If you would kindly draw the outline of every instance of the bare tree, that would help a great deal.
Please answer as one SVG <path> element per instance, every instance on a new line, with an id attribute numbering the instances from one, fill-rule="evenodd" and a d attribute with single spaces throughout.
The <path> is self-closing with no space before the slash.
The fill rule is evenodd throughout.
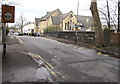
<path id="1" fill-rule="evenodd" d="M 104 4 L 102 8 L 99 8 L 99 12 L 103 15 L 101 16 L 104 17 L 105 21 L 106 20 L 108 28 L 110 28 L 112 23 L 117 31 L 116 23 L 117 25 L 118 21 L 118 16 L 117 12 L 118 8 L 118 4 L 117 0 L 106 0 L 106 4 Z M 102 20 L 103 20 L 103 19 L 102 18 Z"/>
<path id="2" fill-rule="evenodd" d="M 97 1 L 96 0 L 92 0 L 91 3 L 90 10 L 91 10 L 94 22 L 95 30 L 96 37 L 95 40 L 96 38 L 95 42 L 97 47 L 99 47 L 103 46 L 103 35 L 101 23 L 98 11 L 97 6 Z"/>
<path id="3" fill-rule="evenodd" d="M 16 22 L 16 25 L 19 29 L 20 27 L 21 33 L 23 33 L 23 28 L 26 21 L 26 17 L 25 17 L 22 15 L 21 14 Z"/>

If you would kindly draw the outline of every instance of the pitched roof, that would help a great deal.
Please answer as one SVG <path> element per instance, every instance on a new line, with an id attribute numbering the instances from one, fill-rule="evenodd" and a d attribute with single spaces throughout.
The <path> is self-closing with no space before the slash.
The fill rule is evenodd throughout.
<path id="1" fill-rule="evenodd" d="M 94 22 L 92 16 L 86 16 L 76 15 L 76 19 L 77 18 L 79 23 L 80 23 L 84 26 L 90 26 L 94 24 Z"/>
<path id="2" fill-rule="evenodd" d="M 60 22 L 60 17 L 58 16 L 52 16 L 52 19 L 53 25 L 58 25 Z"/>
<path id="3" fill-rule="evenodd" d="M 62 19 L 63 20 L 70 14 L 68 13 L 64 13 L 66 14 L 62 14 L 58 16 L 52 16 L 52 21 L 54 25 L 58 25 L 61 21 L 62 23 Z"/>
<path id="4" fill-rule="evenodd" d="M 60 9 L 57 9 L 53 11 L 47 12 L 47 14 L 40 20 L 45 20 L 51 16 L 56 10 L 58 10 Z"/>
<path id="5" fill-rule="evenodd" d="M 71 12 L 60 15 L 61 20 L 64 20 L 70 13 Z"/>
<path id="6" fill-rule="evenodd" d="M 35 16 L 35 25 L 38 26 L 39 26 L 39 21 L 40 23 L 41 18 L 36 18 Z"/>
<path id="7" fill-rule="evenodd" d="M 40 20 L 45 20 L 52 15 L 54 11 L 50 11 L 52 12 L 47 12 L 47 14 Z"/>

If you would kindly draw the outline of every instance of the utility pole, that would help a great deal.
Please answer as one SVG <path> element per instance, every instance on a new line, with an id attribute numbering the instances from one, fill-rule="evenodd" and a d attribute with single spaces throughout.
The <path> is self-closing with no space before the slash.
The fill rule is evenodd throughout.
<path id="1" fill-rule="evenodd" d="M 77 25 L 79 22 L 78 18 L 79 8 L 79 0 L 78 0 L 77 7 Z M 78 29 L 77 27 L 75 34 L 75 44 L 77 44 L 77 29 Z"/>
<path id="2" fill-rule="evenodd" d="M 118 0 L 118 31 L 116 32 L 120 32 L 120 1 Z"/>
<path id="3" fill-rule="evenodd" d="M 108 27 L 110 30 L 110 16 L 109 5 L 108 0 L 107 1 L 107 7 L 108 19 Z"/>

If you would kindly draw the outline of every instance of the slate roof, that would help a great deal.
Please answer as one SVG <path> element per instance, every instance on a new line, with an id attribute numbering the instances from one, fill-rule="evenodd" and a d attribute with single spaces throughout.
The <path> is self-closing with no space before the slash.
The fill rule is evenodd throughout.
<path id="1" fill-rule="evenodd" d="M 35 25 L 38 26 L 39 26 L 39 21 L 40 23 L 41 18 L 35 18 Z"/>
<path id="2" fill-rule="evenodd" d="M 79 15 L 77 16 L 76 14 L 76 18 L 77 18 L 79 23 L 80 23 L 84 26 L 90 26 L 94 24 L 94 22 L 92 16 L 83 16 Z"/>
<path id="3" fill-rule="evenodd" d="M 51 16 L 56 10 L 58 10 L 60 9 L 57 9 L 53 11 L 47 12 L 47 13 L 43 18 L 42 16 L 41 20 L 45 20 Z"/>
<path id="4" fill-rule="evenodd" d="M 52 16 L 52 19 L 53 25 L 59 25 L 60 21 L 60 17 L 58 16 Z"/>
<path id="5" fill-rule="evenodd" d="M 49 17 L 55 12 L 53 11 L 49 11 L 51 12 L 47 12 L 47 14 L 40 20 L 45 20 Z"/>
<path id="6" fill-rule="evenodd" d="M 64 13 L 66 14 L 62 14 L 58 16 L 52 16 L 52 19 L 53 25 L 57 25 L 61 23 L 59 22 L 63 22 L 61 21 L 63 20 L 70 14 L 68 13 Z"/>

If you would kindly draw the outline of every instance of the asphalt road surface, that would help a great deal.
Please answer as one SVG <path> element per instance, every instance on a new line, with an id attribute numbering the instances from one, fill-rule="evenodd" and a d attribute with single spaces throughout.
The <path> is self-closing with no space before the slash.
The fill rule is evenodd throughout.
<path id="1" fill-rule="evenodd" d="M 58 82 L 118 82 L 118 70 L 119 72 L 118 63 L 119 59 L 114 58 L 110 57 L 107 55 L 101 54 L 97 52 L 93 49 L 89 49 L 84 47 L 81 47 L 76 45 L 63 43 L 53 40 L 41 37 L 22 36 L 18 36 L 18 37 L 20 40 L 20 42 L 24 47 L 26 51 L 22 53 L 24 53 L 27 54 L 33 57 L 34 60 L 39 63 L 44 63 L 45 66 L 49 71 L 54 80 Z"/>

